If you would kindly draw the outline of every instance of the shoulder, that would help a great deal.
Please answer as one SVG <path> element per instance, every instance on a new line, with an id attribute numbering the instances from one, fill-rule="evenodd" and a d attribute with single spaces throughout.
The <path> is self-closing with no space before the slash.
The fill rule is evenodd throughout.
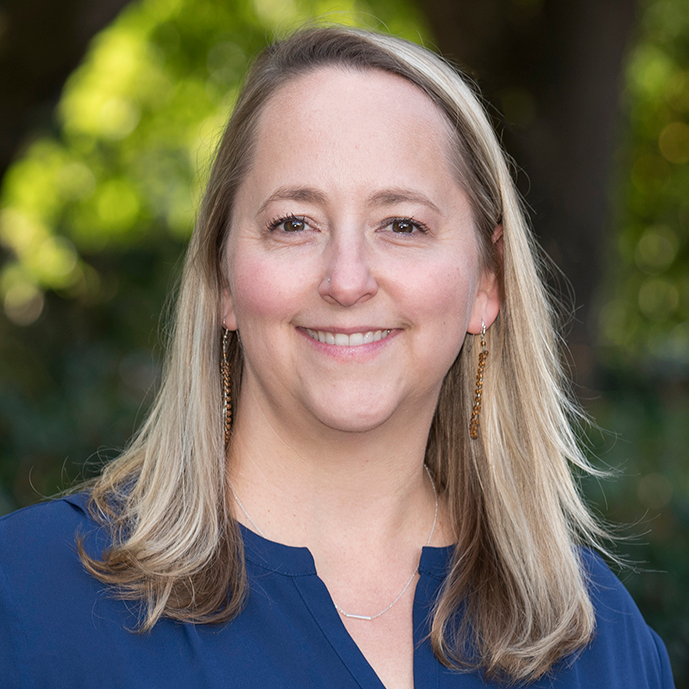
<path id="1" fill-rule="evenodd" d="M 637 625 L 642 619 L 640 614 L 630 595 L 620 580 L 612 571 L 599 554 L 588 548 L 582 548 L 580 552 L 580 559 L 589 589 L 589 593 L 599 618 L 603 621 L 621 614 L 623 619 Z"/>
<path id="2" fill-rule="evenodd" d="M 106 545 L 105 532 L 90 518 L 87 507 L 88 498 L 87 494 L 78 494 L 25 508 L 0 518 L 0 584 L 5 600 L 20 601 L 22 605 L 34 608 L 42 602 L 48 604 L 47 597 L 63 593 L 79 581 L 89 582 L 91 578 L 86 576 L 77 552 L 77 538 L 83 538 L 88 545 L 89 552 L 101 552 Z"/>
<path id="3" fill-rule="evenodd" d="M 608 689 L 625 688 L 671 689 L 674 685 L 667 652 L 662 641 L 647 625 L 629 593 L 599 555 L 588 549 L 582 549 L 581 559 L 596 617 L 596 627 L 593 639 L 587 647 L 573 658 L 563 663 L 561 679 L 577 680 L 576 684 L 565 681 L 554 686 L 604 686 Z"/>
<path id="4" fill-rule="evenodd" d="M 589 589 L 589 593 L 596 613 L 597 630 L 599 636 L 609 629 L 616 630 L 618 634 L 624 632 L 625 636 L 647 639 L 649 629 L 631 596 L 620 580 L 603 560 L 601 556 L 589 549 L 582 549 L 581 558 Z"/>
<path id="5" fill-rule="evenodd" d="M 66 560 L 71 560 L 76 550 L 76 538 L 80 536 L 92 538 L 97 533 L 102 535 L 102 529 L 90 518 L 87 507 L 88 497 L 84 492 L 24 508 L 0 518 L 0 566 L 7 573 L 14 571 L 18 573 L 27 568 L 34 569 L 43 562 L 49 563 L 54 567 Z"/>
<path id="6" fill-rule="evenodd" d="M 53 534 L 62 528 L 72 526 L 85 521 L 90 521 L 87 508 L 88 496 L 85 492 L 72 495 L 32 505 L 0 517 L 0 547 L 7 546 L 7 539 L 15 537 L 39 538 Z"/>
<path id="7" fill-rule="evenodd" d="M 116 603 L 101 584 L 86 572 L 78 555 L 77 538 L 81 537 L 89 554 L 99 556 L 109 543 L 107 532 L 90 518 L 87 507 L 88 495 L 79 494 L 43 503 L 17 511 L 0 519 L 0 665 L 8 687 L 54 686 L 50 677 L 61 677 L 65 680 L 63 686 L 111 686 L 105 679 L 107 673 L 103 670 L 104 683 L 87 683 L 82 675 L 88 672 L 97 676 L 102 663 L 78 663 L 73 660 L 80 657 L 96 659 L 102 650 L 110 647 L 105 643 L 111 628 L 125 629 L 134 625 L 126 609 Z"/>

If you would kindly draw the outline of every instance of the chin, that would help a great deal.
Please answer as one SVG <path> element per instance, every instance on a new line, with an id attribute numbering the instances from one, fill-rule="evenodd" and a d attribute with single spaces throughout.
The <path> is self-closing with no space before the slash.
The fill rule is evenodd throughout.
<path id="1" fill-rule="evenodd" d="M 329 408 L 313 415 L 325 426 L 333 430 L 351 433 L 366 433 L 380 428 L 390 421 L 394 415 L 394 409 L 385 409 L 381 408 L 371 409 L 364 409 L 361 405 L 357 405 L 355 409 L 335 409 Z"/>
<path id="2" fill-rule="evenodd" d="M 326 426 L 332 430 L 344 433 L 363 434 L 369 432 L 374 431 L 382 426 L 385 422 L 366 422 L 362 421 L 321 419 L 321 422 Z"/>

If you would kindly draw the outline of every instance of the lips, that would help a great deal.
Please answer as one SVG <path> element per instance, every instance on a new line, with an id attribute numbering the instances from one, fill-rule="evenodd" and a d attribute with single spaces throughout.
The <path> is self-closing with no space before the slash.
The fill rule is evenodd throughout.
<path id="1" fill-rule="evenodd" d="M 364 332 L 358 332 L 349 334 L 326 331 L 316 330 L 305 328 L 305 332 L 313 339 L 322 343 L 332 345 L 350 347 L 360 346 L 384 339 L 391 333 L 390 329 L 371 330 Z"/>

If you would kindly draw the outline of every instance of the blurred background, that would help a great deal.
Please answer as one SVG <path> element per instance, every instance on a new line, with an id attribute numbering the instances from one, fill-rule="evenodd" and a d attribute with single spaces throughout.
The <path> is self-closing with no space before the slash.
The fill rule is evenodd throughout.
<path id="1" fill-rule="evenodd" d="M 639 565 L 619 573 L 648 620 L 668 644 L 678 688 L 689 688 L 689 17 L 687 0 L 138 0 L 2 0 L 0 14 L 0 514 L 33 503 L 94 472 L 125 445 L 153 398 L 164 352 L 168 295 L 173 292 L 211 155 L 250 58 L 273 37 L 315 17 L 389 31 L 437 49 L 471 75 L 484 92 L 491 117 L 515 163 L 515 175 L 528 204 L 536 234 L 563 274 L 552 282 L 567 304 L 565 330 L 576 394 L 597 424 L 584 430 L 595 463 L 619 470 L 615 480 L 585 483 L 584 489 L 600 516 L 622 526 L 619 551 Z"/>

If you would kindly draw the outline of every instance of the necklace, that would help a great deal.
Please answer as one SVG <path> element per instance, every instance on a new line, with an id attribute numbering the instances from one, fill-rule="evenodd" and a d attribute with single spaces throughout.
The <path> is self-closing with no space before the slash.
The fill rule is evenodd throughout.
<path id="1" fill-rule="evenodd" d="M 418 566 L 414 570 L 401 591 L 395 599 L 386 607 L 381 611 L 376 614 L 371 616 L 348 613 L 343 610 L 338 604 L 333 601 L 334 606 L 341 615 L 348 618 L 367 621 L 371 621 L 381 616 L 390 610 L 403 596 L 408 589 L 418 571 Z M 438 496 L 436 486 L 428 466 L 424 463 L 424 468 L 430 480 L 434 495 L 435 506 L 434 517 L 430 533 L 426 544 L 427 548 L 430 544 L 433 537 L 437 522 L 438 512 Z M 235 500 L 245 516 L 258 534 L 267 540 L 270 540 L 251 517 L 236 493 L 232 485 L 230 484 L 230 490 Z"/>

